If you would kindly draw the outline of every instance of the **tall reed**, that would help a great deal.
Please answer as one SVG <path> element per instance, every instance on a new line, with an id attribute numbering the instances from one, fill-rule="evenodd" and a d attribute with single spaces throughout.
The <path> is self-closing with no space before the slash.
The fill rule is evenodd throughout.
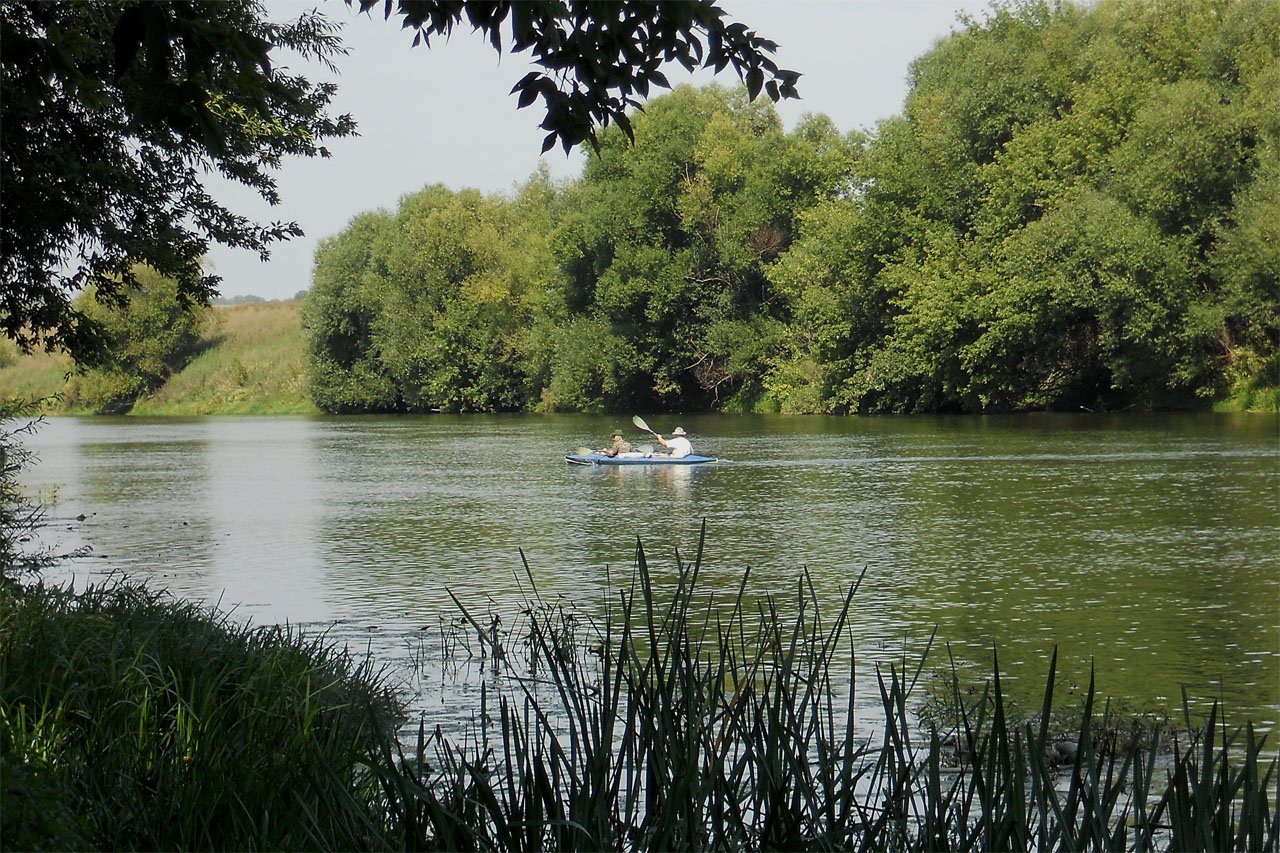
<path id="1" fill-rule="evenodd" d="M 975 701 L 963 702 L 953 667 L 953 719 L 917 726 L 913 694 L 925 664 L 878 671 L 883 717 L 872 722 L 876 740 L 858 729 L 851 684 L 855 662 L 847 630 L 857 584 L 853 584 L 833 620 L 823 619 L 811 581 L 802 574 L 793 601 L 748 601 L 746 574 L 733 601 L 717 603 L 698 592 L 702 543 L 691 563 L 677 558 L 676 589 L 659 598 L 643 548 L 637 546 L 635 578 L 583 639 L 563 609 L 543 603 L 533 588 L 524 669 L 513 666 L 518 643 L 506 644 L 458 604 L 490 655 L 503 661 L 512 686 L 463 738 L 450 738 L 421 724 L 412 754 L 386 754 L 379 773 L 397 845 L 410 849 L 824 849 L 857 850 L 1129 849 L 1274 850 L 1280 833 L 1276 766 L 1251 728 L 1214 740 L 1218 718 L 1183 734 L 1195 745 L 1162 759 L 1159 733 L 1143 730 L 1124 737 L 1109 705 L 1098 710 L 1092 681 L 1070 739 L 1053 732 L 1055 652 L 1039 714 L 1030 721 L 1011 718 L 996 663 L 992 683 Z"/>
<path id="2" fill-rule="evenodd" d="M 974 697 L 962 690 L 953 665 L 944 709 L 921 722 L 917 695 L 925 660 L 877 669 L 881 708 L 869 714 L 854 704 L 855 657 L 848 631 L 858 584 L 852 584 L 833 618 L 822 615 L 813 583 L 802 573 L 791 596 L 755 600 L 748 595 L 749 572 L 728 601 L 701 593 L 702 542 L 691 562 L 677 555 L 674 589 L 659 588 L 639 544 L 633 577 L 593 622 L 529 592 L 528 618 L 517 636 L 459 606 L 464 625 L 502 677 L 488 680 L 473 727 L 448 734 L 421 721 L 411 745 L 396 739 L 397 703 L 371 662 L 287 629 L 238 627 L 225 617 L 126 582 L 80 592 L 0 582 L 0 847 L 7 849 L 158 848 L 400 849 L 1177 850 L 1275 850 L 1280 836 L 1280 773 L 1258 732 L 1228 728 L 1218 709 L 1199 725 L 1184 702 L 1183 727 L 1166 735 L 1144 728 L 1133 731 L 1089 686 L 1070 734 L 1055 729 L 1055 653 L 1038 714 L 1026 719 L 1012 714 L 996 660 L 990 685 Z"/>

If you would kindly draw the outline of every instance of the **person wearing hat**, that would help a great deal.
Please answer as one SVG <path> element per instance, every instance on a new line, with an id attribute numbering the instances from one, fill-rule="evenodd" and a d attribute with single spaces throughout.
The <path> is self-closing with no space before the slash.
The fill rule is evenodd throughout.
<path id="1" fill-rule="evenodd" d="M 686 432 L 681 426 L 677 426 L 673 431 L 669 440 L 655 433 L 658 442 L 667 449 L 668 454 L 674 458 L 679 458 L 687 456 L 693 453 L 693 449 L 691 443 L 686 436 Z"/>
<path id="2" fill-rule="evenodd" d="M 621 453 L 633 450 L 632 445 L 625 440 L 621 431 L 614 431 L 611 435 L 611 445 L 599 451 L 602 454 L 609 457 L 614 457 Z"/>

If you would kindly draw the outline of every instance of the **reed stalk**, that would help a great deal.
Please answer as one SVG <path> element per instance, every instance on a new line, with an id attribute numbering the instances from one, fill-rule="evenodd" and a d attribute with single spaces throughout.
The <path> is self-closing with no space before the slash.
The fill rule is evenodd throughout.
<path id="1" fill-rule="evenodd" d="M 849 633 L 858 583 L 851 584 L 832 619 L 821 612 L 815 587 L 804 572 L 788 596 L 752 598 L 748 571 L 728 601 L 700 589 L 702 541 L 690 561 L 677 554 L 673 585 L 660 588 L 639 543 L 633 576 L 592 620 L 541 598 L 528 563 L 529 601 L 519 637 L 457 603 L 470 647 L 444 640 L 440 648 L 481 652 L 492 669 L 474 725 L 448 734 L 422 719 L 408 743 L 396 738 L 399 706 L 371 661 L 288 629 L 238 627 L 224 616 L 127 582 L 72 591 L 0 583 L 0 847 L 7 849 L 159 848 L 639 850 L 728 849 L 847 850 L 1275 850 L 1280 836 L 1280 783 L 1274 754 L 1251 725 L 1230 729 L 1216 706 L 1205 723 L 1196 722 L 1185 699 L 1182 725 L 1170 733 L 1134 728 L 1088 685 L 1071 732 L 1057 730 L 1054 653 L 1038 714 L 1014 714 L 994 657 L 991 682 L 976 695 L 963 690 L 953 662 L 943 709 L 922 717 L 919 693 L 929 657 L 877 667 L 878 712 L 855 707 L 853 685 L 857 661 Z"/>
<path id="2" fill-rule="evenodd" d="M 416 753 L 396 758 L 401 773 L 381 775 L 398 845 L 407 848 L 505 849 L 1072 850 L 1233 849 L 1274 851 L 1277 841 L 1277 766 L 1252 728 L 1227 734 L 1215 717 L 1200 731 L 1188 719 L 1184 734 L 1195 745 L 1164 756 L 1159 732 L 1142 729 L 1120 738 L 1121 721 L 1107 702 L 1100 709 L 1092 677 L 1073 733 L 1054 734 L 1056 650 L 1038 715 L 1022 720 L 1011 715 L 995 658 L 991 683 L 974 701 L 964 702 L 953 663 L 951 717 L 918 724 L 916 691 L 926 662 L 877 671 L 882 715 L 871 727 L 879 742 L 858 729 L 852 691 L 855 659 L 848 630 L 856 582 L 831 621 L 823 620 L 811 580 L 803 573 L 791 601 L 747 599 L 748 573 L 730 602 L 717 602 L 698 591 L 702 541 L 691 562 L 676 556 L 675 589 L 659 596 L 643 547 L 637 546 L 634 580 L 581 637 L 577 619 L 541 600 L 526 563 L 531 592 L 528 658 L 518 662 L 502 651 L 509 688 L 498 698 L 498 715 L 477 718 L 475 730 L 458 740 L 420 730 Z M 458 601 L 465 622 L 478 638 L 494 635 Z M 1168 764 L 1167 785 L 1160 794 L 1158 769 Z M 485 641 L 495 657 L 504 644 Z"/>

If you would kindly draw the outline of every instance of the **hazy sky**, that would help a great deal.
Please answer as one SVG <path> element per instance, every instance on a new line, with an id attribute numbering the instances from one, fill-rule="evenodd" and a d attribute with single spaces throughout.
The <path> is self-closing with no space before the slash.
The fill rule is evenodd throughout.
<path id="1" fill-rule="evenodd" d="M 579 175 L 584 152 L 566 155 L 559 148 L 539 158 L 542 139 L 540 101 L 520 111 L 509 89 L 530 69 L 521 55 L 499 57 L 481 36 L 462 26 L 449 42 L 433 40 L 432 48 L 411 48 L 412 35 L 392 21 L 360 15 L 336 0 L 318 6 L 331 19 L 344 22 L 343 37 L 350 54 L 340 59 L 334 113 L 352 113 L 359 126 L 359 137 L 329 142 L 332 158 L 290 161 L 277 174 L 282 202 L 272 209 L 241 187 L 220 187 L 214 193 L 236 211 L 259 220 L 297 220 L 307 235 L 275 246 L 270 262 L 260 263 L 256 254 L 216 247 L 208 259 L 223 279 L 222 295 L 255 294 L 269 299 L 288 298 L 308 287 L 316 242 L 342 230 L 357 213 L 378 208 L 394 209 L 400 196 L 438 182 L 455 189 L 471 187 L 487 192 L 508 192 L 532 174 L 542 159 L 557 179 Z M 777 64 L 802 73 L 798 86 L 802 99 L 784 101 L 776 106 L 788 130 L 805 113 L 826 113 L 842 131 L 869 127 L 902 110 L 909 63 L 959 25 L 957 15 L 963 12 L 982 19 L 989 3 L 980 0 L 721 0 L 728 15 L 778 43 Z M 665 70 L 672 84 L 716 82 L 733 86 L 738 80 L 732 73 L 690 75 L 677 66 Z M 272 16 L 283 18 L 314 4 L 267 0 Z M 328 79 L 321 70 L 306 68 L 310 79 Z"/>

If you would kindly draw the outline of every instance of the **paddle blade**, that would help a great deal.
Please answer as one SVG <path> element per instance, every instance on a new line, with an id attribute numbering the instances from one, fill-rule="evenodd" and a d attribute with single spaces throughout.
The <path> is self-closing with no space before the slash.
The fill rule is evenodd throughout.
<path id="1" fill-rule="evenodd" d="M 594 451 L 592 449 L 585 447 L 577 447 L 574 451 L 575 454 L 582 455 L 587 455 L 592 453 Z"/>
<path id="2" fill-rule="evenodd" d="M 653 454 L 657 448 L 652 444 L 647 443 L 638 445 L 636 448 L 639 452 L 646 454 Z"/>
<path id="3" fill-rule="evenodd" d="M 632 421 L 635 426 L 644 431 L 652 433 L 654 432 L 640 416 L 634 414 Z"/>

